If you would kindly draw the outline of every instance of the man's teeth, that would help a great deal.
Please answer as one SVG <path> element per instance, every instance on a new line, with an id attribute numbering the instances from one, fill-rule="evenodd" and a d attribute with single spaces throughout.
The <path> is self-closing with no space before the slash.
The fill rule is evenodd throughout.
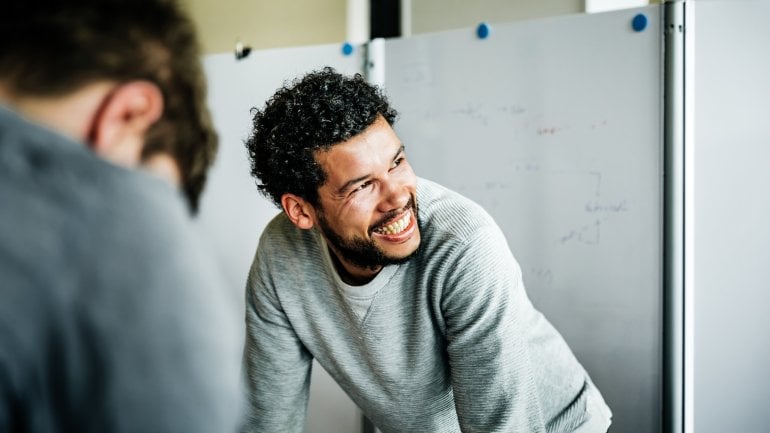
<path id="1" fill-rule="evenodd" d="M 391 235 L 399 233 L 405 229 L 408 225 L 410 221 L 411 216 L 411 212 L 407 212 L 401 219 L 381 228 L 375 230 L 377 233 Z"/>

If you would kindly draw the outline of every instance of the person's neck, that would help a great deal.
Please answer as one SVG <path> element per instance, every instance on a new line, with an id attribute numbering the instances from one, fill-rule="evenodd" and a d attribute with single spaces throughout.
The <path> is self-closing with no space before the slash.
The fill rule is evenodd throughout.
<path id="1" fill-rule="evenodd" d="M 87 135 L 90 120 L 107 92 L 112 88 L 113 82 L 101 81 L 83 86 L 68 93 L 58 95 L 33 95 L 17 92 L 7 84 L 0 82 L 0 102 L 12 109 L 22 116 L 33 122 L 40 124 L 80 142 L 85 142 Z"/>
<path id="2" fill-rule="evenodd" d="M 367 284 L 375 278 L 382 269 L 381 265 L 376 268 L 363 268 L 352 264 L 340 258 L 330 246 L 329 252 L 336 271 L 342 280 L 344 282 L 352 286 L 358 286 Z"/>
<path id="3" fill-rule="evenodd" d="M 176 187 L 181 187 L 182 179 L 181 170 L 176 160 L 168 152 L 158 152 L 146 157 L 142 162 L 140 166 L 150 173 L 167 181 Z"/>

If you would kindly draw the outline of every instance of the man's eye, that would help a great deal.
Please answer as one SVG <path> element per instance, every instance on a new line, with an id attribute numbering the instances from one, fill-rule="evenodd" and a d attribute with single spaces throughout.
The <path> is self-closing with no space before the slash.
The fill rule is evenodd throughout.
<path id="1" fill-rule="evenodd" d="M 353 190 L 353 193 L 364 190 L 365 189 L 372 185 L 372 182 L 370 181 L 366 181 Z"/>
<path id="2" fill-rule="evenodd" d="M 393 163 L 392 168 L 396 168 L 398 166 L 404 161 L 404 157 L 398 157 Z"/>

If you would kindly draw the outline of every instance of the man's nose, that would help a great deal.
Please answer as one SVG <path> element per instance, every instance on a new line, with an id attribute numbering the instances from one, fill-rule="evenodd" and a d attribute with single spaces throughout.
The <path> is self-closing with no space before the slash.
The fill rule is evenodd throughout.
<path id="1" fill-rule="evenodd" d="M 387 182 L 383 182 L 381 191 L 382 193 L 379 211 L 385 212 L 402 209 L 410 202 L 411 195 L 404 182 L 399 179 L 389 179 Z"/>

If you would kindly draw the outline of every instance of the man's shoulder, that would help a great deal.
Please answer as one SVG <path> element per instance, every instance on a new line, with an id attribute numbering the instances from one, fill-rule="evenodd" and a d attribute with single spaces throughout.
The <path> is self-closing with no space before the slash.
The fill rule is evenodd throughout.
<path id="1" fill-rule="evenodd" d="M 304 244 L 310 242 L 314 242 L 313 230 L 301 229 L 294 225 L 284 212 L 280 211 L 270 220 L 260 236 L 260 247 L 283 248 L 289 245 L 295 245 Z"/>
<path id="2" fill-rule="evenodd" d="M 97 262 L 109 261 L 111 257 L 120 257 L 128 264 L 144 261 L 143 257 L 163 258 L 163 251 L 177 251 L 189 244 L 193 229 L 180 194 L 168 183 L 144 173 L 116 166 L 97 157 L 83 145 L 23 119 L 0 107 L 0 124 L 4 127 L 0 135 L 0 195 L 4 204 L 0 209 L 0 235 L 4 239 L 2 251 L 20 261 L 34 263 L 41 271 L 48 270 L 53 274 L 56 267 L 76 266 L 70 273 L 78 269 L 87 272 Z M 34 250 L 37 258 L 28 255 Z M 93 263 L 80 263 L 89 260 L 97 261 Z"/>
<path id="3" fill-rule="evenodd" d="M 83 215 L 92 221 L 102 218 L 109 218 L 113 221 L 131 225 L 142 225 L 142 216 L 155 217 L 159 214 L 184 214 L 181 197 L 172 186 L 145 173 L 117 166 L 98 157 L 83 144 L 27 120 L 0 106 L 0 174 L 8 196 L 21 211 L 27 206 L 38 208 L 53 214 Z M 77 219 L 71 218 L 72 225 L 77 225 Z"/>
<path id="4" fill-rule="evenodd" d="M 147 335 L 157 340 L 165 338 L 158 330 L 177 320 L 178 329 L 189 326 L 193 318 L 208 314 L 208 323 L 226 323 L 225 314 L 230 311 L 222 294 L 223 281 L 197 236 L 180 194 L 166 182 L 143 173 L 117 167 L 94 156 L 85 146 L 40 128 L 15 122 L 14 130 L 0 131 L 0 276 L 5 280 L 3 300 L 12 299 L 14 317 L 21 321 L 36 319 L 21 335 L 28 335 L 31 343 L 46 340 L 40 335 L 59 326 L 56 321 L 82 318 L 83 326 L 101 329 L 104 323 L 131 316 L 131 327 L 110 328 L 110 337 L 136 334 L 152 329 Z"/>
<path id="5" fill-rule="evenodd" d="M 420 178 L 418 182 L 417 197 L 418 215 L 420 219 L 421 229 L 429 235 L 437 235 L 445 238 L 448 234 L 454 237 L 465 238 L 470 236 L 483 227 L 496 227 L 496 224 L 490 215 L 479 204 L 455 191 L 429 180 Z"/>

